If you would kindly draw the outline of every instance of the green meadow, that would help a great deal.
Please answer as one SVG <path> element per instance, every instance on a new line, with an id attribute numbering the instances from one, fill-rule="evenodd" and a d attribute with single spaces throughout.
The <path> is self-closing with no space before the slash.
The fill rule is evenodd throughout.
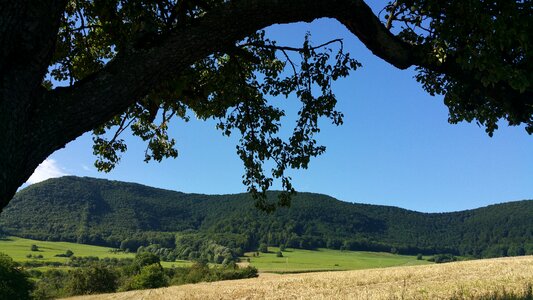
<path id="1" fill-rule="evenodd" d="M 344 251 L 325 249 L 310 250 L 294 249 L 286 249 L 283 253 L 283 257 L 277 257 L 276 253 L 280 249 L 275 247 L 269 247 L 269 253 L 259 253 L 259 256 L 254 256 L 254 252 L 246 253 L 242 260 L 244 264 L 248 263 L 262 272 L 289 273 L 334 270 L 351 270 L 400 266 L 429 264 L 427 260 L 417 260 L 415 256 L 400 255 L 378 252 Z M 40 241 L 16 237 L 0 238 L 0 252 L 6 253 L 18 262 L 34 261 L 41 262 L 67 262 L 69 258 L 63 257 L 56 257 L 57 254 L 63 254 L 70 249 L 77 257 L 95 256 L 101 258 L 133 258 L 136 254 L 116 251 L 112 248 L 65 242 Z M 191 265 L 190 261 L 177 261 L 175 262 L 161 262 L 164 267 Z M 31 251 L 31 245 L 37 245 L 39 251 Z M 38 267 L 45 270 L 51 267 Z M 41 254 L 43 258 L 34 258 Z M 30 253 L 32 257 L 27 257 Z"/>
<path id="2" fill-rule="evenodd" d="M 254 256 L 254 252 L 246 253 L 242 261 L 246 263 L 249 258 L 250 264 L 262 272 L 289 273 L 335 270 L 351 270 L 388 267 L 397 266 L 417 265 L 430 264 L 425 260 L 417 260 L 416 256 L 410 256 L 379 252 L 348 251 L 344 251 L 325 249 L 310 250 L 294 249 L 286 249 L 283 253 L 283 257 L 277 257 L 276 253 L 280 249 L 275 247 L 269 247 L 269 253 L 259 253 L 259 256 Z"/>
<path id="3" fill-rule="evenodd" d="M 5 238 L 0 239 L 0 251 L 10 256 L 14 261 L 21 262 L 31 261 L 44 262 L 67 262 L 69 258 L 65 257 L 56 257 L 57 254 L 64 254 L 67 250 L 71 250 L 75 256 L 81 257 L 94 256 L 100 258 L 115 258 L 119 259 L 126 258 L 134 258 L 136 254 L 114 251 L 116 249 L 105 247 L 65 242 L 42 241 L 22 238 L 10 236 Z M 165 267 L 191 265 L 189 261 L 177 261 L 175 262 L 160 262 Z M 39 251 L 31 251 L 32 245 L 37 245 Z M 34 258 L 40 254 L 44 258 Z M 27 257 L 31 253 L 31 258 Z M 46 269 L 49 267 L 40 267 Z"/>

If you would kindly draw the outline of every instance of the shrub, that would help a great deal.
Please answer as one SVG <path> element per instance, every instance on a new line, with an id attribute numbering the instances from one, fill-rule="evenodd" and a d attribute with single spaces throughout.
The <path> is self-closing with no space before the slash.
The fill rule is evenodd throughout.
<path id="1" fill-rule="evenodd" d="M 437 254 L 427 260 L 437 263 L 444 263 L 456 261 L 457 259 L 454 255 L 450 254 Z"/>
<path id="2" fill-rule="evenodd" d="M 33 287 L 33 286 L 28 277 L 27 273 L 21 271 L 16 263 L 6 254 L 0 253 L 0 299 L 30 299 L 30 293 Z"/>
<path id="3" fill-rule="evenodd" d="M 146 266 L 143 267 L 138 275 L 135 275 L 131 283 L 131 289 L 143 289 L 156 288 L 168 286 L 169 282 L 169 278 L 166 275 L 163 269 L 158 262 L 157 263 Z"/>
<path id="4" fill-rule="evenodd" d="M 422 260 L 423 259 L 423 255 L 422 254 L 418 254 L 417 256 L 417 260 Z"/>
<path id="5" fill-rule="evenodd" d="M 41 278 L 36 282 L 35 288 L 32 293 L 32 299 L 53 299 L 60 298 L 68 296 L 65 292 L 65 284 L 68 280 L 68 276 L 67 272 L 62 271 L 58 270 L 50 270 L 41 273 L 40 276 L 33 276 Z"/>
<path id="6" fill-rule="evenodd" d="M 137 254 L 133 261 L 130 265 L 124 267 L 124 272 L 128 275 L 136 275 L 140 273 L 143 267 L 150 265 L 156 264 L 160 266 L 160 257 L 150 252 L 143 252 Z"/>
<path id="7" fill-rule="evenodd" d="M 197 263 L 188 268 L 176 268 L 173 270 L 172 285 L 178 285 L 182 284 L 203 282 L 208 281 L 228 280 L 250 278 L 257 277 L 257 268 L 250 266 L 244 268 L 240 268 L 236 266 L 229 266 L 209 268 L 206 264 L 201 264 Z"/>
<path id="8" fill-rule="evenodd" d="M 30 248 L 31 251 L 39 251 L 39 247 L 37 245 L 33 244 L 32 244 Z"/>
<path id="9" fill-rule="evenodd" d="M 63 254 L 56 254 L 55 257 L 72 257 L 74 253 L 70 250 L 68 250 Z"/>
<path id="10" fill-rule="evenodd" d="M 101 265 L 94 265 L 84 268 L 79 268 L 69 272 L 69 278 L 66 285 L 66 289 L 70 295 L 93 294 L 111 292 L 116 291 L 118 284 L 118 276 L 114 270 Z"/>
<path id="11" fill-rule="evenodd" d="M 283 257 L 283 255 L 282 251 L 277 251 L 276 256 L 277 257 Z"/>

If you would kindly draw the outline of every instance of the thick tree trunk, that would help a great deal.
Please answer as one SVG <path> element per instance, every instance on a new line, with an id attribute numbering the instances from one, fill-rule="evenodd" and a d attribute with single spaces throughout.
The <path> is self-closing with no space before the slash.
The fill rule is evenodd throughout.
<path id="1" fill-rule="evenodd" d="M 2 1 L 0 3 L 0 178 L 0 211 L 6 206 L 15 193 L 19 186 L 23 184 L 36 168 L 50 153 L 51 148 L 42 145 L 42 137 L 38 139 L 32 126 L 32 121 L 40 117 L 33 109 L 36 103 L 42 101 L 45 90 L 40 85 L 46 73 L 55 43 L 61 15 L 66 4 L 66 0 L 51 0 L 47 1 L 35 0 Z"/>

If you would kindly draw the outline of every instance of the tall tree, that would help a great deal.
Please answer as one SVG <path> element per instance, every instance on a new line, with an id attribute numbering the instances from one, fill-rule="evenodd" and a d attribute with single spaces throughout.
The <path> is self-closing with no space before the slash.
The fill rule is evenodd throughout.
<path id="1" fill-rule="evenodd" d="M 147 142 L 146 160 L 177 156 L 174 140 L 167 135 L 168 122 L 175 117 L 187 118 L 189 109 L 201 118 L 218 118 L 219 128 L 228 135 L 235 131 L 242 134 L 237 150 L 245 165 L 244 182 L 256 197 L 261 208 L 272 209 L 276 203 L 267 203 L 263 192 L 278 178 L 288 194 L 281 194 L 278 204 L 286 205 L 293 190 L 289 178 L 284 175 L 287 168 L 306 168 L 311 157 L 321 154 L 325 149 L 312 138 L 318 130 L 317 118 L 326 117 L 336 124 L 342 123 L 342 113 L 335 110 L 336 99 L 331 89 L 330 83 L 360 65 L 342 50 L 342 40 L 333 40 L 323 45 L 312 45 L 309 36 L 300 48 L 282 46 L 266 38 L 261 29 L 273 24 L 331 18 L 343 24 L 377 56 L 402 70 L 415 65 L 418 72 L 417 79 L 430 94 L 443 94 L 450 111 L 449 122 L 475 121 L 485 126 L 490 135 L 496 129 L 498 120 L 505 119 L 512 125 L 525 124 L 528 133 L 533 133 L 533 111 L 531 45 L 532 1 L 424 0 L 401 0 L 388 3 L 380 15 L 375 15 L 363 0 L 24 0 L 18 1 L 0 0 L 0 209 L 6 206 L 18 188 L 47 156 L 87 131 L 94 132 L 94 151 L 98 158 L 95 166 L 104 171 L 111 170 L 127 147 L 119 135 L 127 128 Z M 297 94 L 302 104 L 297 124 L 290 139 L 284 140 L 277 135 L 284 111 L 269 104 L 266 96 Z M 269 159 L 276 166 L 271 174 L 265 174 L 262 167 Z"/>

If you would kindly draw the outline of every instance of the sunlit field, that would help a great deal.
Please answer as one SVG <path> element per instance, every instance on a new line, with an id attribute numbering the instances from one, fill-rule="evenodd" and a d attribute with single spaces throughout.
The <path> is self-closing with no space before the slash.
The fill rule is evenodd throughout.
<path id="1" fill-rule="evenodd" d="M 128 253 L 116 251 L 113 248 L 89 245 L 65 242 L 61 242 L 41 241 L 16 237 L 9 237 L 0 239 L 0 251 L 10 256 L 14 261 L 21 262 L 31 261 L 42 262 L 66 262 L 70 259 L 66 257 L 57 257 L 54 255 L 63 254 L 68 250 L 71 250 L 75 256 L 81 257 L 94 256 L 100 258 L 131 258 L 135 257 L 135 253 Z M 176 262 L 160 262 L 165 267 L 191 265 L 186 261 L 178 261 Z M 36 245 L 39 251 L 31 251 L 31 245 Z M 40 267 L 40 270 L 48 269 L 50 267 Z M 43 258 L 35 258 L 41 254 Z M 32 257 L 26 257 L 31 254 Z"/>
<path id="2" fill-rule="evenodd" d="M 259 256 L 254 256 L 254 252 L 246 253 L 246 257 L 241 259 L 245 265 L 249 258 L 249 264 L 256 267 L 259 271 L 264 272 L 289 273 L 301 272 L 335 270 L 351 270 L 375 268 L 408 265 L 415 265 L 428 264 L 429 262 L 425 260 L 417 260 L 415 256 L 397 255 L 388 253 L 353 251 L 344 251 L 325 249 L 312 250 L 288 249 L 282 252 L 283 257 L 277 257 L 276 253 L 279 249 L 275 247 L 269 247 L 269 253 L 259 253 Z"/>
<path id="3" fill-rule="evenodd" d="M 277 275 L 271 274 L 263 274 L 259 278 L 178 286 L 149 290 L 134 291 L 122 293 L 77 297 L 71 298 L 79 300 L 104 299 L 229 299 L 531 299 L 531 284 L 533 284 L 533 256 L 490 259 L 418 266 L 411 266 L 364 270 Z"/>

